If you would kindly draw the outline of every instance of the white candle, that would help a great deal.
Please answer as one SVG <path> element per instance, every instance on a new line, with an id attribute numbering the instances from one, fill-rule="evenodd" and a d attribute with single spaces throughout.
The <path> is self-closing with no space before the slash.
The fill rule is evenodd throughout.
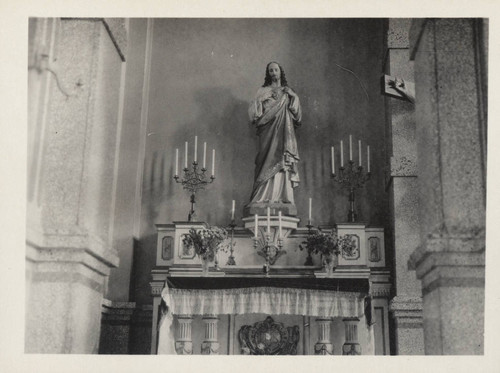
<path id="1" fill-rule="evenodd" d="M 212 156 L 212 176 L 216 175 L 215 174 L 215 149 L 213 149 Z"/>
<path id="2" fill-rule="evenodd" d="M 194 152 L 194 160 L 196 163 L 197 159 L 197 136 L 195 136 Z"/>
<path id="3" fill-rule="evenodd" d="M 186 140 L 185 145 L 185 166 L 184 168 L 188 169 L 188 143 Z"/>
<path id="4" fill-rule="evenodd" d="M 343 168 L 344 164 L 343 153 L 343 142 L 341 139 L 340 146 L 341 164 L 341 168 Z"/>
<path id="5" fill-rule="evenodd" d="M 204 142 L 203 158 L 203 168 L 206 169 L 206 142 Z"/>
<path id="6" fill-rule="evenodd" d="M 178 168 L 179 154 L 178 147 L 176 150 L 176 159 L 175 172 L 175 176 L 179 175 L 178 174 Z"/>
<path id="7" fill-rule="evenodd" d="M 370 172 L 370 146 L 367 146 L 367 172 Z"/>
<path id="8" fill-rule="evenodd" d="M 335 174 L 335 167 L 334 148 L 332 145 L 331 150 L 331 160 L 332 174 Z"/>
<path id="9" fill-rule="evenodd" d="M 311 224 L 312 218 L 312 198 L 309 198 L 309 225 Z"/>
<path id="10" fill-rule="evenodd" d="M 352 135 L 349 135 L 349 160 L 352 161 Z"/>
<path id="11" fill-rule="evenodd" d="M 281 238 L 282 236 L 282 219 L 281 221 L 282 216 L 282 212 L 280 210 L 279 212 L 279 234 L 278 238 Z"/>
<path id="12" fill-rule="evenodd" d="M 231 215 L 231 219 L 234 220 L 235 206 L 235 200 L 232 200 L 232 206 Z"/>
<path id="13" fill-rule="evenodd" d="M 361 144 L 361 140 L 358 140 L 359 156 L 359 167 L 363 166 L 362 165 L 362 155 Z"/>
<path id="14" fill-rule="evenodd" d="M 255 228 L 255 232 L 254 237 L 257 238 L 258 236 L 258 214 L 255 214 L 255 222 L 254 226 Z"/>
<path id="15" fill-rule="evenodd" d="M 270 234 L 270 207 L 267 207 L 267 233 Z"/>

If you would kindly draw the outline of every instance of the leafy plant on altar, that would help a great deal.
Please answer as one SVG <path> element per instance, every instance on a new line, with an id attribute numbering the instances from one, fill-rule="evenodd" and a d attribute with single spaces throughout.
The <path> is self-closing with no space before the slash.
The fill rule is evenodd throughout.
<path id="1" fill-rule="evenodd" d="M 224 228 L 214 227 L 198 229 L 191 228 L 188 233 L 183 238 L 183 244 L 187 247 L 193 247 L 197 255 L 201 258 L 210 262 L 214 261 L 216 253 L 220 251 L 226 252 L 229 244 L 225 242 L 229 236 L 227 232 Z"/>
<path id="2" fill-rule="evenodd" d="M 338 255 L 343 251 L 350 252 L 355 249 L 355 245 L 350 235 L 339 236 L 336 229 L 329 232 L 323 232 L 320 228 L 318 230 L 309 234 L 306 241 L 304 241 L 299 246 L 301 250 L 307 250 L 311 254 L 319 255 L 320 253 L 323 257 L 334 255 Z"/>

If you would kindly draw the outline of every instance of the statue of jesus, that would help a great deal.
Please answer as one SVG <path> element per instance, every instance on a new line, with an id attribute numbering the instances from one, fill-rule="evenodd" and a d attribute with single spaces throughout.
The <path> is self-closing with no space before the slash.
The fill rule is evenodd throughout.
<path id="1" fill-rule="evenodd" d="M 301 108 L 298 96 L 288 85 L 283 68 L 276 62 L 271 62 L 267 65 L 264 85 L 258 90 L 254 100 L 250 103 L 249 112 L 250 119 L 255 126 L 259 137 L 259 149 L 255 161 L 255 175 L 253 189 L 249 204 L 246 207 L 246 213 L 250 215 L 257 214 L 264 215 L 268 206 L 272 209 L 275 216 L 280 210 L 284 215 L 295 216 L 297 212 L 294 200 L 293 190 L 299 183 L 298 165 L 299 159 L 295 130 L 301 123 Z"/>

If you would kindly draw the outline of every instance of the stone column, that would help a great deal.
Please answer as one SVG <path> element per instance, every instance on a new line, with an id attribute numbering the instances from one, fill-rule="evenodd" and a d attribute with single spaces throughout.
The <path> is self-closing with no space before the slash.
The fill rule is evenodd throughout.
<path id="1" fill-rule="evenodd" d="M 413 21 L 410 32 L 411 57 L 414 61 L 416 93 L 416 118 L 418 157 L 420 229 L 420 245 L 411 256 L 410 263 L 422 283 L 425 354 L 484 354 L 484 279 L 485 245 L 486 171 L 486 94 L 487 29 L 483 20 L 465 19 L 419 19 Z"/>
<path id="2" fill-rule="evenodd" d="M 184 355 L 190 355 L 193 353 L 192 344 L 192 325 L 193 317 L 190 315 L 181 315 L 177 317 L 178 323 L 178 338 L 175 343 L 175 347 L 177 354 Z"/>
<path id="3" fill-rule="evenodd" d="M 113 202 L 115 198 L 115 167 L 120 107 L 121 72 L 127 40 L 125 20 L 121 19 L 30 19 L 29 61 L 28 161 L 26 256 L 26 310 L 25 353 L 98 353 L 102 301 L 110 270 L 119 264 L 117 252 L 112 246 L 113 218 Z"/>
<path id="4" fill-rule="evenodd" d="M 357 326 L 358 328 L 359 318 L 344 318 L 343 321 L 345 325 L 345 331 L 346 339 L 344 344 L 342 348 L 342 355 L 361 355 L 361 347 L 358 341 L 358 333 Z"/>
<path id="5" fill-rule="evenodd" d="M 219 318 L 213 315 L 208 315 L 203 317 L 203 321 L 205 324 L 205 338 L 201 346 L 201 354 L 206 355 L 219 355 L 219 349 L 220 345 L 217 339 L 217 329 Z"/>
<path id="6" fill-rule="evenodd" d="M 422 313 L 418 311 L 419 298 L 421 298 L 421 290 L 417 278 L 408 268 L 407 263 L 411 254 L 418 244 L 419 231 L 418 198 L 416 159 L 415 117 L 415 107 L 412 103 L 396 98 L 386 97 L 387 150 L 390 173 L 387 180 L 387 184 L 390 195 L 390 203 L 392 222 L 392 242 L 394 249 L 394 284 L 395 296 L 390 304 L 390 312 L 394 321 L 395 349 L 394 354 L 403 355 L 423 354 L 423 344 Z M 385 73 L 391 76 L 401 78 L 409 82 L 414 82 L 413 62 L 409 59 L 409 39 L 410 19 L 389 19 L 387 34 L 387 50 L 385 64 Z M 404 309 L 412 309 L 411 313 L 403 313 Z"/>
<path id="7" fill-rule="evenodd" d="M 315 345 L 315 355 L 333 355 L 333 345 L 330 338 L 331 336 L 331 330 L 332 318 L 317 318 L 316 321 L 318 325 L 318 341 Z"/>

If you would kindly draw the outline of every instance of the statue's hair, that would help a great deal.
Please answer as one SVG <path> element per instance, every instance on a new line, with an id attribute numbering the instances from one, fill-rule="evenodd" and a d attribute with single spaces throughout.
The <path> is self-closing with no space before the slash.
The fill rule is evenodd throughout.
<path id="1" fill-rule="evenodd" d="M 272 61 L 268 63 L 266 67 L 265 80 L 263 87 L 269 86 L 272 84 L 272 80 L 268 70 L 269 66 L 273 63 L 277 64 L 280 69 L 281 75 L 280 74 L 281 85 L 284 86 L 288 86 L 284 70 L 281 65 L 278 62 Z"/>

